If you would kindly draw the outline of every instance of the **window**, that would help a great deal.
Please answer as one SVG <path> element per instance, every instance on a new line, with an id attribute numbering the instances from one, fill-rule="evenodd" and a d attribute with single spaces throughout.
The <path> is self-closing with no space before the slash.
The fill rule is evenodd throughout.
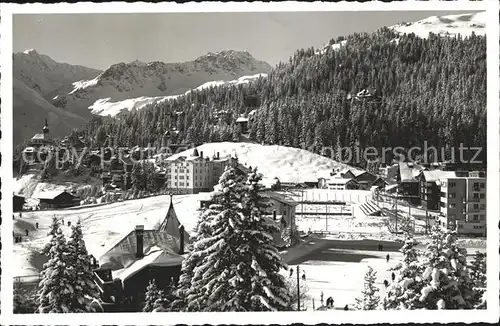
<path id="1" fill-rule="evenodd" d="M 473 207 L 473 209 L 477 210 L 478 208 L 479 210 L 479 204 L 474 204 Z"/>
<path id="2" fill-rule="evenodd" d="M 456 208 L 456 204 L 454 203 L 450 203 L 449 206 L 449 208 L 453 208 L 451 209 Z"/>
<path id="3" fill-rule="evenodd" d="M 485 183 L 480 183 L 480 188 L 484 189 L 485 187 Z"/>
<path id="4" fill-rule="evenodd" d="M 480 194 L 480 199 L 485 199 L 485 194 L 483 193 Z"/>
<path id="5" fill-rule="evenodd" d="M 455 187 L 456 185 L 456 183 L 454 182 L 450 182 L 449 185 L 450 189 L 451 187 Z"/>
<path id="6" fill-rule="evenodd" d="M 441 194 L 441 197 L 446 197 L 446 193 L 444 192 L 439 193 Z"/>
<path id="7" fill-rule="evenodd" d="M 183 187 L 185 185 L 183 184 L 185 183 L 181 182 L 180 181 L 179 186 Z"/>
<path id="8" fill-rule="evenodd" d="M 473 196 L 474 199 L 479 199 L 479 193 L 474 193 Z"/>
<path id="9" fill-rule="evenodd" d="M 480 215 L 480 220 L 483 221 L 485 220 L 485 215 L 483 214 Z"/>
<path id="10" fill-rule="evenodd" d="M 480 207 L 480 209 L 486 209 L 486 204 L 481 204 Z"/>
<path id="11" fill-rule="evenodd" d="M 461 229 L 463 228 L 463 224 L 458 224 L 458 228 Z"/>
<path id="12" fill-rule="evenodd" d="M 475 214 L 473 216 L 473 220 L 476 221 L 480 220 L 479 219 L 479 215 Z"/>
<path id="13" fill-rule="evenodd" d="M 451 198 L 456 198 L 456 193 L 449 193 L 448 197 Z"/>

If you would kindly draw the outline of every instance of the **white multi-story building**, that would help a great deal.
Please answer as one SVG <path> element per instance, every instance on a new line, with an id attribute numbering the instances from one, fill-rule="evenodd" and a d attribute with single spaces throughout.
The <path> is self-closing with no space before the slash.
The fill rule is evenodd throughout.
<path id="1" fill-rule="evenodd" d="M 469 176 L 470 177 L 457 177 L 444 179 L 440 179 L 440 214 L 437 220 L 440 226 L 450 229 L 456 229 L 459 234 L 469 234 L 486 235 L 486 178 Z"/>
<path id="2" fill-rule="evenodd" d="M 204 157 L 202 152 L 200 152 L 195 148 L 190 156 L 183 156 L 166 159 L 165 174 L 165 185 L 166 189 L 184 193 L 197 193 L 207 191 L 212 191 L 214 186 L 218 183 L 220 177 L 227 166 L 233 165 L 237 165 L 237 159 L 230 156 L 223 158 L 219 157 L 219 153 L 212 158 Z"/>

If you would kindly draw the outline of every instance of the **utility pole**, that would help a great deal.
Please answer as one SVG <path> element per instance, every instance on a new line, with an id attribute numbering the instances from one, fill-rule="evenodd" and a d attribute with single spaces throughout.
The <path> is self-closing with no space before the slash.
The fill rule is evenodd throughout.
<path id="1" fill-rule="evenodd" d="M 298 307 L 297 311 L 300 311 L 300 282 L 299 270 L 299 266 L 298 264 L 296 268 L 298 270 L 296 271 L 297 277 L 297 297 Z"/>
<path id="2" fill-rule="evenodd" d="M 428 233 L 429 224 L 428 213 L 428 208 L 426 203 L 425 205 L 426 213 L 426 217 L 425 232 L 426 236 Z"/>
<path id="3" fill-rule="evenodd" d="M 325 213 L 326 227 L 325 231 L 328 232 L 328 206 L 326 203 L 325 208 Z"/>
<path id="4" fill-rule="evenodd" d="M 396 212 L 394 213 L 396 213 L 395 226 L 395 231 L 397 234 L 398 230 L 398 191 L 396 188 L 395 197 L 395 208 Z"/>

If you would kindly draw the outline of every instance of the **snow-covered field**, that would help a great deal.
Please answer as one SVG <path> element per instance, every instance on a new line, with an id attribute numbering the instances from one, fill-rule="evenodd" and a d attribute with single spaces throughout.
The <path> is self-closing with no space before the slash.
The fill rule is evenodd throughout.
<path id="1" fill-rule="evenodd" d="M 481 12 L 479 13 L 471 13 L 454 15 L 440 16 L 432 16 L 416 22 L 410 23 L 404 23 L 392 26 L 391 28 L 397 32 L 403 34 L 413 33 L 422 38 L 427 38 L 431 32 L 442 36 L 450 35 L 455 37 L 459 34 L 463 37 L 470 36 L 473 32 L 477 35 L 486 35 L 486 12 Z"/>
<path id="2" fill-rule="evenodd" d="M 131 98 L 119 101 L 112 101 L 109 97 L 96 100 L 89 108 L 93 114 L 104 116 L 115 116 L 124 110 L 126 111 L 139 110 L 150 104 L 159 103 L 175 99 L 181 96 L 185 96 L 191 92 L 191 89 L 183 94 L 176 95 L 151 97 L 143 96 L 135 98 Z M 262 73 L 249 76 L 244 76 L 234 80 L 220 80 L 207 82 L 195 88 L 195 90 L 201 90 L 207 88 L 225 85 L 234 85 L 247 84 L 255 79 L 267 77 L 267 74 Z M 75 88 L 74 93 L 77 89 L 76 87 L 84 88 L 87 87 L 85 83 L 86 82 L 93 86 L 94 84 L 89 81 L 82 81 L 75 84 Z M 82 84 L 81 87 L 78 83 Z"/>
<path id="3" fill-rule="evenodd" d="M 321 305 L 320 300 L 323 291 L 324 301 L 329 297 L 333 297 L 335 308 L 342 308 L 347 304 L 352 311 L 355 299 L 360 296 L 364 286 L 363 279 L 369 265 L 377 272 L 377 278 L 376 285 L 380 290 L 380 295 L 383 296 L 385 292 L 385 288 L 383 284 L 384 280 L 390 281 L 392 272 L 388 269 L 398 264 L 403 256 L 400 252 L 386 252 L 339 249 L 328 248 L 312 255 L 310 259 L 299 264 L 299 269 L 305 273 L 308 290 L 305 304 L 306 308 L 311 309 L 313 305 L 313 300 L 316 308 Z M 385 257 L 389 253 L 391 258 L 388 264 Z M 296 265 L 288 266 L 295 269 Z"/>

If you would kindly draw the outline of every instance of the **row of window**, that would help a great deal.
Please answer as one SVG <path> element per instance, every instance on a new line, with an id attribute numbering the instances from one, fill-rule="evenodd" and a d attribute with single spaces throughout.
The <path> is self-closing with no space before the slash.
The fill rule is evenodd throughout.
<path id="1" fill-rule="evenodd" d="M 486 204 L 474 204 L 473 207 L 473 209 L 477 210 L 480 209 L 486 209 Z M 456 208 L 456 203 L 449 203 L 447 208 L 454 209 Z M 442 202 L 441 203 L 440 207 L 446 207 L 446 204 Z"/>

